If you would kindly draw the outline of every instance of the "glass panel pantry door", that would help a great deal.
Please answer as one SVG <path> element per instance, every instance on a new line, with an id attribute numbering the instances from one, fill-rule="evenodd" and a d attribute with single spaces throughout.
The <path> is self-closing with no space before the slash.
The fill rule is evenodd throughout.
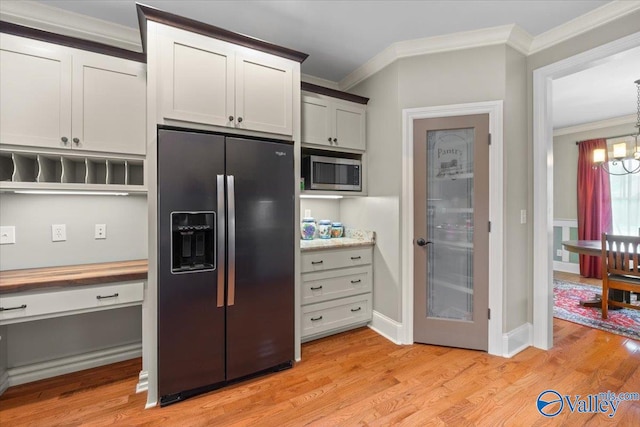
<path id="1" fill-rule="evenodd" d="M 415 120 L 414 128 L 414 341 L 432 344 L 487 350 L 488 346 L 488 228 L 489 173 L 488 115 L 479 115 Z"/>

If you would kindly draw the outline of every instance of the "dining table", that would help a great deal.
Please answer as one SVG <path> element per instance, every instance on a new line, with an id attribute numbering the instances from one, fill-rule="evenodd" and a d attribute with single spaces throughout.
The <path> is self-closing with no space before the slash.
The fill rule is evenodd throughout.
<path id="1" fill-rule="evenodd" d="M 567 251 L 584 255 L 602 257 L 602 240 L 570 240 L 568 241 L 563 241 L 562 244 Z M 587 307 L 601 307 L 602 303 L 601 295 L 595 294 L 594 298 L 590 300 L 581 300 L 580 305 Z M 609 294 L 609 299 L 615 301 L 623 301 L 624 295 L 624 291 L 612 289 Z M 610 305 L 608 309 L 617 309 L 620 307 L 614 307 Z"/>

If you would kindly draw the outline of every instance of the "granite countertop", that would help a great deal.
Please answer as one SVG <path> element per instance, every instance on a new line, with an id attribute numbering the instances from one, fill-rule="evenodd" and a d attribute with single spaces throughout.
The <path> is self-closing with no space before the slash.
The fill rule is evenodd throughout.
<path id="1" fill-rule="evenodd" d="M 322 239 L 317 238 L 312 240 L 300 240 L 300 247 L 302 252 L 329 249 L 335 249 L 353 247 L 371 246 L 375 245 L 376 236 L 374 231 L 370 231 L 353 229 L 345 229 L 345 236 L 340 238 Z"/>
<path id="2" fill-rule="evenodd" d="M 136 260 L 93 264 L 13 270 L 0 271 L 0 294 L 33 290 L 42 290 L 52 288 L 82 286 L 123 281 L 138 280 L 147 280 L 147 260 Z"/>

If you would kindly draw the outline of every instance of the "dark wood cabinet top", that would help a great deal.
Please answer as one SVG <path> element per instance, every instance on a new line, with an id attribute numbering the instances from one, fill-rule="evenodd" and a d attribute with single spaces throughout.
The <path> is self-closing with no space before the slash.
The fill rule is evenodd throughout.
<path id="1" fill-rule="evenodd" d="M 148 264 L 147 260 L 136 260 L 134 261 L 125 261 L 66 266 L 0 271 L 0 294 L 3 294 L 35 290 L 45 290 L 50 288 L 82 286 L 136 280 L 147 280 Z"/>

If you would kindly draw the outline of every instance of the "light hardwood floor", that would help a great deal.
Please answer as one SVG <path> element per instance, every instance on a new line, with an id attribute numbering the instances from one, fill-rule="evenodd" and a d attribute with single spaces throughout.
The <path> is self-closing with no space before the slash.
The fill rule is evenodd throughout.
<path id="1" fill-rule="evenodd" d="M 562 272 L 558 271 L 554 271 L 553 274 L 554 279 L 556 279 L 578 283 L 596 286 L 600 288 L 602 287 L 602 280 L 593 278 L 586 278 L 577 274 Z"/>
<path id="2" fill-rule="evenodd" d="M 482 352 L 425 345 L 397 346 L 369 329 L 363 328 L 304 344 L 301 361 L 293 369 L 247 381 L 163 408 L 143 409 L 147 395 L 134 393 L 141 362 L 137 359 L 10 388 L 0 398 L 0 426 L 104 425 L 229 426 L 346 426 L 505 425 L 524 426 L 547 425 L 601 425 L 640 426 L 640 401 L 622 402 L 612 420 L 601 414 L 577 414 L 565 409 L 555 418 L 545 419 L 536 411 L 536 398 L 543 390 L 554 389 L 562 394 L 583 396 L 604 391 L 625 392 L 640 391 L 640 342 L 557 319 L 554 323 L 555 347 L 549 351 L 529 348 L 510 359 L 492 356 Z"/>

